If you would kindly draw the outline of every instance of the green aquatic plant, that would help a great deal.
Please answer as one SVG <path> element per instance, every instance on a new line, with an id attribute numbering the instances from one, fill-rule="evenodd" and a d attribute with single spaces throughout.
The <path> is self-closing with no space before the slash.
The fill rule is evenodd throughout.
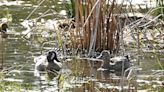
<path id="1" fill-rule="evenodd" d="M 27 91 L 31 89 L 31 85 L 26 83 L 19 83 L 15 81 L 6 81 L 5 78 L 6 76 L 4 72 L 0 72 L 0 92 L 22 92 L 22 90 L 27 90 L 25 91 L 29 92 Z"/>
<path id="2" fill-rule="evenodd" d="M 58 85 L 59 89 L 63 90 L 64 88 L 64 84 L 66 80 L 65 81 L 66 77 L 66 76 L 62 74 L 60 74 L 58 78 Z"/>
<path id="3" fill-rule="evenodd" d="M 151 13 L 156 16 L 161 16 L 159 18 L 164 20 L 164 5 L 160 5 L 162 6 L 157 6 L 156 9 Z"/>
<path id="4" fill-rule="evenodd" d="M 7 7 L 6 9 L 5 7 L 5 12 L 3 14 L 4 18 L 6 18 L 8 22 L 12 22 L 13 18 L 12 19 L 12 15 Z"/>
<path id="5" fill-rule="evenodd" d="M 159 18 L 164 20 L 164 1 L 162 0 L 156 0 L 156 5 L 155 9 L 152 13 L 153 15 L 157 16 L 161 15 L 160 16 Z"/>
<path id="6" fill-rule="evenodd" d="M 59 30 L 56 30 L 57 38 L 59 48 L 62 48 L 63 44 L 63 40 L 62 35 L 61 35 Z"/>
<path id="7" fill-rule="evenodd" d="M 20 92 L 21 92 L 21 87 L 22 89 L 21 85 L 15 82 L 7 82 L 5 81 L 0 84 L 2 84 L 1 87 L 2 88 L 1 92 L 6 91 L 11 92 L 15 92 L 13 91 L 17 92 L 15 91 Z"/>
<path id="8" fill-rule="evenodd" d="M 155 56 L 157 60 L 156 61 L 160 68 L 161 69 L 163 70 L 163 66 L 161 62 L 160 61 L 159 57 L 155 54 Z"/>
<path id="9" fill-rule="evenodd" d="M 6 92 L 4 91 L 11 92 L 21 92 L 21 85 L 15 82 L 5 81 L 4 78 L 5 80 L 5 76 L 4 72 L 0 72 L 0 92 Z"/>
<path id="10" fill-rule="evenodd" d="M 70 0 L 69 2 L 65 2 L 64 5 L 67 11 L 68 11 L 67 14 L 68 18 L 74 18 L 75 16 L 75 0 Z"/>

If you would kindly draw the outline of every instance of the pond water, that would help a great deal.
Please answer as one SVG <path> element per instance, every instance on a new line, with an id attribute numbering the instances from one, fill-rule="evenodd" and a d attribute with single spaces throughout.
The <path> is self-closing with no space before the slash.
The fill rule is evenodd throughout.
<path id="1" fill-rule="evenodd" d="M 9 37 L 4 40 L 3 47 L 1 43 L 0 61 L 3 62 L 3 70 L 5 73 L 2 78 L 4 82 L 8 82 L 11 84 L 5 84 L 1 83 L 0 91 L 4 89 L 8 92 L 11 90 L 16 90 L 11 92 L 17 92 L 18 90 L 21 92 L 36 92 L 59 92 L 57 91 L 66 92 L 119 92 L 120 86 L 122 81 L 119 76 L 111 75 L 113 77 L 110 79 L 104 76 L 110 76 L 96 70 L 100 67 L 100 62 L 94 62 L 94 60 L 79 59 L 78 56 L 76 57 L 64 59 L 60 50 L 58 50 L 58 55 L 60 59 L 63 63 L 64 68 L 63 68 L 61 76 L 59 76 L 52 81 L 48 81 L 34 77 L 33 70 L 34 72 L 34 66 L 33 57 L 40 55 L 45 52 L 58 46 L 54 32 L 49 32 L 51 36 L 47 38 L 48 37 L 42 37 L 42 33 L 48 29 L 40 28 L 36 28 L 29 38 L 25 36 L 22 32 L 26 30 L 21 24 L 36 7 L 40 3 L 34 0 L 31 2 L 26 1 L 19 5 L 15 5 L 5 6 L 7 5 L 0 6 L 1 11 L 0 12 L 0 18 L 5 17 L 5 15 L 10 15 L 12 18 L 12 22 L 9 23 Z M 162 92 L 163 88 L 164 71 L 160 69 L 159 62 L 164 67 L 164 52 L 154 54 L 152 53 L 142 53 L 140 60 L 140 65 L 139 67 L 143 69 L 137 72 L 138 76 L 135 74 L 135 79 L 130 82 L 133 88 L 128 88 L 135 92 L 133 87 L 137 87 L 138 90 L 150 90 L 144 92 Z M 30 19 L 39 17 L 43 13 L 49 9 L 56 11 L 62 10 L 61 7 L 55 6 L 58 2 L 53 2 L 53 0 L 50 2 L 46 2 L 41 5 L 29 18 Z M 130 53 L 132 57 L 133 62 L 137 67 L 137 61 L 136 59 L 138 55 L 134 49 L 126 53 Z M 45 17 L 45 19 L 53 19 L 54 15 L 53 16 Z M 61 18 L 57 14 L 55 15 L 57 18 Z M 124 88 L 128 89 L 127 84 Z M 17 89 L 12 89 L 13 86 Z M 42 23 L 42 20 L 38 21 Z M 51 43 L 45 43 L 47 42 L 53 42 Z M 35 31 L 40 30 L 42 31 Z M 127 90 L 124 91 L 127 92 Z"/>

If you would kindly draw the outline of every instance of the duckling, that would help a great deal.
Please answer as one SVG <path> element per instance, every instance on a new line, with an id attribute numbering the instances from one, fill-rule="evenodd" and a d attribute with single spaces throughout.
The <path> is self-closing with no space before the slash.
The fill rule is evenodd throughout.
<path id="1" fill-rule="evenodd" d="M 60 71 L 62 67 L 62 66 L 61 62 L 58 60 L 57 55 L 55 51 L 49 51 L 47 55 L 42 55 L 38 57 L 35 57 L 34 59 L 35 65 L 34 76 L 39 77 L 42 72 L 46 71 L 48 75 L 48 77 L 52 78 L 56 76 L 59 70 Z"/>

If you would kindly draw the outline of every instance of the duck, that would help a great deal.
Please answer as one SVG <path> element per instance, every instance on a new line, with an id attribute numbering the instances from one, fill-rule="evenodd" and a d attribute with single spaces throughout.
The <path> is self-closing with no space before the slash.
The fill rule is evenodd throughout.
<path id="1" fill-rule="evenodd" d="M 7 34 L 7 30 L 8 26 L 7 23 L 0 23 L 0 39 L 5 38 L 9 37 L 8 36 Z"/>
<path id="2" fill-rule="evenodd" d="M 129 56 L 128 55 L 124 56 L 114 56 L 111 54 L 110 53 L 108 50 L 105 50 L 101 52 L 101 54 L 96 58 L 98 59 L 102 59 L 102 63 L 100 68 L 97 70 L 104 70 L 109 72 L 107 73 L 116 73 L 116 75 L 120 76 L 123 69 L 123 71 L 124 71 L 132 66 L 131 61 L 130 63 Z"/>
<path id="3" fill-rule="evenodd" d="M 98 59 L 103 60 L 101 65 L 101 69 L 105 70 L 109 70 L 110 66 L 109 62 L 110 63 L 111 56 L 112 57 L 109 51 L 107 50 L 103 50 L 100 54 L 100 55 L 95 58 Z"/>
<path id="4" fill-rule="evenodd" d="M 46 54 L 48 55 L 41 55 L 37 57 L 34 58 L 35 66 L 34 72 L 34 76 L 39 77 L 40 77 L 43 72 L 46 72 L 49 78 L 51 79 L 57 76 L 59 71 L 62 69 L 62 63 L 58 60 L 57 55 L 55 51 L 50 51 Z"/>

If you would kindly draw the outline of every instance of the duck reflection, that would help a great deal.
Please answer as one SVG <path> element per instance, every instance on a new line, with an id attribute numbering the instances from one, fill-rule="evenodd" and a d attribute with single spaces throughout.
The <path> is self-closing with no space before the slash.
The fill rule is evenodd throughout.
<path id="1" fill-rule="evenodd" d="M 8 26 L 7 23 L 3 23 L 0 19 L 0 57 L 1 67 L 0 68 L 3 69 L 3 58 L 4 46 L 6 45 L 4 45 L 6 40 L 4 39 L 8 37 L 7 30 Z"/>

